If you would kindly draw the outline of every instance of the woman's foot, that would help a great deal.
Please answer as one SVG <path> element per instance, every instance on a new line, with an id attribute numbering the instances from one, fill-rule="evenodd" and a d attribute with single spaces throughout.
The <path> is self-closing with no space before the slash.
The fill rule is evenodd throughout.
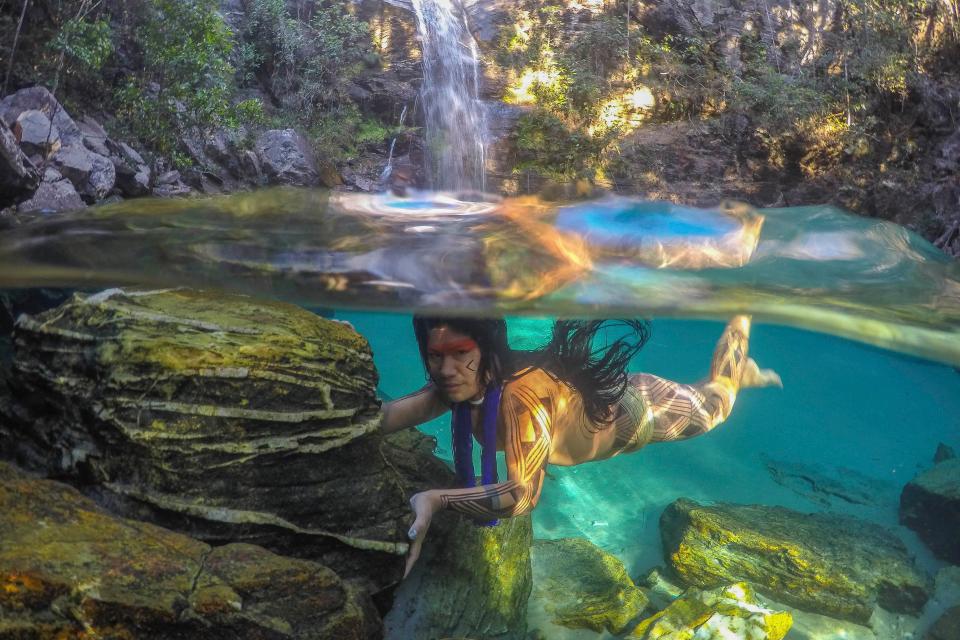
<path id="1" fill-rule="evenodd" d="M 741 388 L 756 387 L 766 387 L 775 386 L 783 389 L 782 381 L 779 375 L 773 369 L 760 369 L 757 364 L 752 358 L 748 358 L 742 375 L 740 384 Z"/>

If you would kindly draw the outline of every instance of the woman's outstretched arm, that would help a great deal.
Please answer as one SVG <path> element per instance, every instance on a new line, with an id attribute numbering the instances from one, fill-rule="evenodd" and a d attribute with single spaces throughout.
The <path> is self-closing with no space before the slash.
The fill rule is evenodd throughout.
<path id="1" fill-rule="evenodd" d="M 470 488 L 429 490 L 415 495 L 410 499 L 415 515 L 415 520 L 409 531 L 411 542 L 405 576 L 417 560 L 434 513 L 442 508 L 449 508 L 480 520 L 488 520 L 521 515 L 533 509 L 539 497 L 551 448 L 551 414 L 534 392 L 519 379 L 505 386 L 501 400 L 499 420 L 505 437 L 504 445 L 508 479 L 503 482 Z"/>
<path id="2" fill-rule="evenodd" d="M 438 417 L 450 409 L 449 405 L 443 400 L 433 383 L 427 383 L 424 387 L 417 391 L 401 398 L 389 402 L 383 405 L 381 427 L 382 432 L 390 433 L 421 424 Z"/>

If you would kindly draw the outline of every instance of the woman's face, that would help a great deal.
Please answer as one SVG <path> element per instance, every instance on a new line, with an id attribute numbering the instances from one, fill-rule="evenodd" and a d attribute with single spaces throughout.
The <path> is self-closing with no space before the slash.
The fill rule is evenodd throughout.
<path id="1" fill-rule="evenodd" d="M 431 377 L 443 395 L 452 403 L 479 399 L 483 394 L 483 384 L 479 377 L 479 369 L 481 353 L 477 343 L 469 336 L 444 325 L 429 330 L 427 348 L 427 365 Z"/>

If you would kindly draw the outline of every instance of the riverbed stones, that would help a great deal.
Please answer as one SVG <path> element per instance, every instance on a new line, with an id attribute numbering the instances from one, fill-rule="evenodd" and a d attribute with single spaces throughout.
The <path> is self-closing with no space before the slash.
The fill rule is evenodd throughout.
<path id="1" fill-rule="evenodd" d="M 674 572 L 688 584 L 704 588 L 737 581 L 748 581 L 778 601 L 803 609 L 861 623 L 868 621 L 876 604 L 892 612 L 915 614 L 921 610 L 929 595 L 930 581 L 914 564 L 902 542 L 886 529 L 858 519 L 826 513 L 804 514 L 780 507 L 718 503 L 707 507 L 686 499 L 679 499 L 665 509 L 660 524 L 664 553 Z"/>
<path id="2" fill-rule="evenodd" d="M 44 179 L 32 195 L 17 206 L 17 210 L 24 213 L 39 211 L 49 212 L 58 211 L 66 211 L 85 208 L 86 204 L 80 196 L 72 182 L 63 177 L 53 167 L 48 167 L 44 174 Z"/>
<path id="3" fill-rule="evenodd" d="M 70 146 L 62 149 L 55 154 L 54 160 L 61 173 L 73 183 L 78 193 L 91 203 L 104 198 L 114 186 L 116 178 L 116 171 L 113 163 L 109 158 L 90 151 L 80 146 Z"/>
<path id="4" fill-rule="evenodd" d="M 960 458 L 951 458 L 947 457 L 913 479 L 904 487 L 900 499 L 900 521 L 915 531 L 924 543 L 940 558 L 954 564 L 960 564 Z"/>
<path id="5" fill-rule="evenodd" d="M 951 608 L 944 612 L 928 630 L 924 637 L 924 640 L 960 640 L 960 605 Z"/>
<path id="6" fill-rule="evenodd" d="M 571 628 L 589 629 L 598 633 L 607 632 L 616 635 L 629 631 L 631 625 L 648 605 L 648 599 L 629 577 L 622 561 L 581 537 L 555 540 L 536 540 L 532 548 L 533 588 L 530 606 L 542 608 L 553 624 Z"/>
<path id="7" fill-rule="evenodd" d="M 343 582 L 333 571 L 317 563 L 278 556 L 254 545 L 231 544 L 214 548 L 186 536 L 145 523 L 116 518 L 72 488 L 57 482 L 31 478 L 7 463 L 0 463 L 0 636 L 20 638 L 85 637 L 95 628 L 97 637 L 121 638 L 248 637 L 266 638 L 363 639 L 380 637 L 382 627 L 369 597 Z"/>
<path id="8" fill-rule="evenodd" d="M 748 638 L 752 640 L 782 640 L 793 625 L 791 613 L 766 608 L 760 604 L 751 587 L 745 583 L 736 583 L 706 591 L 691 587 L 664 609 L 641 622 L 627 637 L 648 640 L 686 640 L 692 638 L 700 640 L 723 640 L 729 638 Z"/>

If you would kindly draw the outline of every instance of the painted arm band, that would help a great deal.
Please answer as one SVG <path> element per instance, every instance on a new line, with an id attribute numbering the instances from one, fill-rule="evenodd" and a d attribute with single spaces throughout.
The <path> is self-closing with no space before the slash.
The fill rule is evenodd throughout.
<path id="1" fill-rule="evenodd" d="M 548 399 L 539 397 L 531 387 L 518 380 L 510 383 L 505 387 L 501 401 L 499 418 L 505 438 L 504 443 L 508 481 L 472 488 L 445 490 L 441 492 L 441 505 L 478 519 L 492 519 L 516 516 L 527 513 L 533 509 L 539 497 L 551 448 L 551 412 Z"/>

